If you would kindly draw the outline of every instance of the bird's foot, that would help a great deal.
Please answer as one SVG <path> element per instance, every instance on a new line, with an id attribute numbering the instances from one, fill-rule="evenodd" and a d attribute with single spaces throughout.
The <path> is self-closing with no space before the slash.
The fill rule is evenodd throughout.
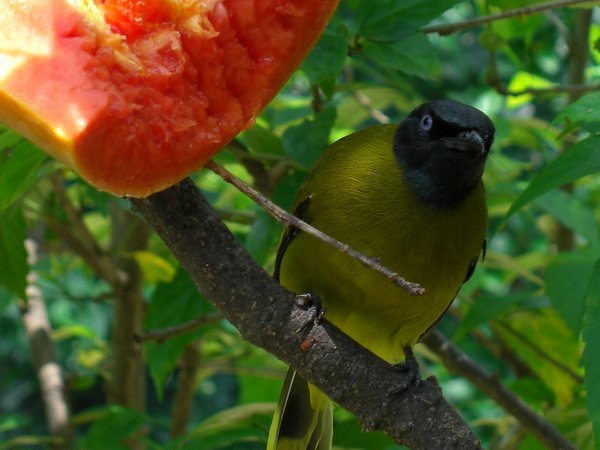
<path id="1" fill-rule="evenodd" d="M 305 293 L 296 295 L 295 300 L 296 306 L 310 314 L 298 330 L 298 332 L 304 331 L 309 327 L 319 324 L 322 319 L 325 312 L 325 309 L 322 305 L 320 297 L 310 293 Z"/>
<path id="2" fill-rule="evenodd" d="M 404 375 L 404 378 L 401 384 L 390 391 L 389 395 L 393 396 L 401 394 L 408 390 L 410 388 L 418 385 L 420 381 L 419 366 L 417 361 L 410 346 L 405 346 L 403 349 L 405 357 L 404 361 L 400 363 L 392 365 L 392 369 L 396 372 Z"/>

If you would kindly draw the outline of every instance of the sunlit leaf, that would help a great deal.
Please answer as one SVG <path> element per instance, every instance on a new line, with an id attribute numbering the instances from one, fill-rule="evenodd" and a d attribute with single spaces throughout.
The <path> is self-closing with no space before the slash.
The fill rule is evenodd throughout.
<path id="1" fill-rule="evenodd" d="M 54 330 L 52 335 L 54 340 L 57 341 L 78 337 L 90 339 L 94 339 L 97 337 L 95 332 L 90 328 L 86 326 L 79 324 L 68 324 L 60 327 Z"/>
<path id="2" fill-rule="evenodd" d="M 495 327 L 503 339 L 513 350 L 548 387 L 554 394 L 558 402 L 563 405 L 568 404 L 573 398 L 574 390 L 578 383 L 579 344 L 578 340 L 555 310 L 551 308 L 546 308 L 534 311 L 521 310 L 512 312 L 509 317 L 502 319 L 506 326 Z"/>
<path id="3" fill-rule="evenodd" d="M 546 79 L 528 72 L 524 72 L 520 71 L 515 74 L 508 85 L 508 91 L 521 92 L 532 88 L 537 89 L 550 87 L 554 84 Z M 508 99 L 507 103 L 509 107 L 515 108 L 521 106 L 530 102 L 534 95 L 525 92 L 524 94 L 511 96 Z"/>
<path id="4" fill-rule="evenodd" d="M 154 284 L 161 282 L 167 283 L 171 281 L 175 275 L 177 269 L 166 260 L 155 253 L 143 250 L 144 251 L 139 251 L 133 252 L 133 256 L 143 273 L 146 280 L 151 283 Z"/>

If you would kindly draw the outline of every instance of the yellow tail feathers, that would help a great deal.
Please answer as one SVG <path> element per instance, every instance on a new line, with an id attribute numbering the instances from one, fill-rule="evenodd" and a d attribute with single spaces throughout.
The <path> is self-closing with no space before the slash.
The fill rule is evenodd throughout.
<path id="1" fill-rule="evenodd" d="M 331 446 L 333 425 L 332 420 L 333 405 L 329 398 L 317 388 L 304 380 L 301 376 L 291 369 L 289 369 L 286 377 L 270 429 L 267 446 L 267 450 L 330 450 Z"/>

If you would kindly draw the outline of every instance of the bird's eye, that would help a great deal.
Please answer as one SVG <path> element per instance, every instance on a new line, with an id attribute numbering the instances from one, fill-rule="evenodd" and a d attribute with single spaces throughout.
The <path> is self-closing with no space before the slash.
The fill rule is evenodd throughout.
<path id="1" fill-rule="evenodd" d="M 433 119 L 431 115 L 429 114 L 425 114 L 421 119 L 420 125 L 421 129 L 425 131 L 429 131 L 432 128 L 433 124 Z"/>

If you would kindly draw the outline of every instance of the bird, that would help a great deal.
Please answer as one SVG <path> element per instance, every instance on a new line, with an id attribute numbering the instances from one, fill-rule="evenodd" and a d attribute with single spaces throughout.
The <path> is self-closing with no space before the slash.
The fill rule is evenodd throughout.
<path id="1" fill-rule="evenodd" d="M 402 363 L 406 352 L 439 320 L 457 295 L 463 283 L 470 278 L 480 257 L 485 257 L 487 218 L 486 196 L 481 176 L 496 133 L 491 119 L 477 108 L 451 100 L 441 99 L 425 103 L 412 110 L 398 125 L 387 124 L 368 127 L 340 139 L 325 150 L 303 183 L 292 206 L 295 215 L 334 238 L 371 257 L 408 280 L 418 283 L 426 290 L 422 295 L 411 295 L 375 271 L 308 234 L 289 225 L 284 231 L 275 260 L 274 277 L 286 288 L 298 294 L 308 293 L 320 300 L 328 320 L 364 347 L 391 364 Z M 333 431 L 333 406 L 329 397 L 289 368 L 269 432 L 266 450 L 325 450 L 331 448 Z"/>

